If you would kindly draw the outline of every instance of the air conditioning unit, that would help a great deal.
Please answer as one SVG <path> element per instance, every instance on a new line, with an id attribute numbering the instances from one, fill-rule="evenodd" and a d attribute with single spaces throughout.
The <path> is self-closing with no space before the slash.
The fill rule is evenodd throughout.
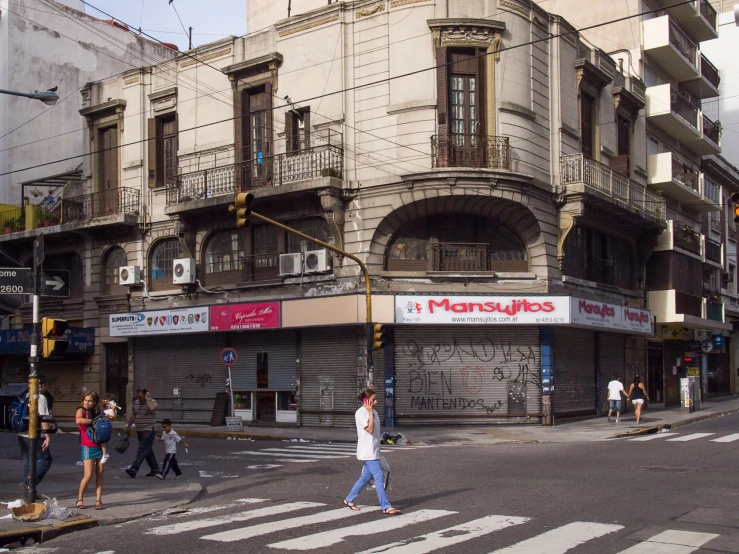
<path id="1" fill-rule="evenodd" d="M 122 266 L 118 268 L 119 284 L 128 286 L 135 285 L 139 285 L 141 280 L 140 270 L 140 266 Z"/>
<path id="2" fill-rule="evenodd" d="M 332 258 L 330 252 L 326 249 L 319 250 L 309 251 L 305 252 L 304 271 L 306 273 L 318 273 L 330 271 Z"/>
<path id="3" fill-rule="evenodd" d="M 195 260 L 192 258 L 185 258 L 181 259 L 175 259 L 173 262 L 173 283 L 182 285 L 195 283 L 196 279 L 196 269 Z"/>
<path id="4" fill-rule="evenodd" d="M 279 257 L 279 276 L 297 275 L 301 274 L 301 253 L 291 253 L 289 254 L 281 254 Z"/>

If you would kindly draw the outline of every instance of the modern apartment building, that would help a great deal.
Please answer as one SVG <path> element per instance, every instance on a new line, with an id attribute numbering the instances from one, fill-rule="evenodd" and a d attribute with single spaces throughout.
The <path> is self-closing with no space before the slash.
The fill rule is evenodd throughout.
<path id="1" fill-rule="evenodd" d="M 65 189 L 57 223 L 0 235 L 0 247 L 24 260 L 35 237 L 44 232 L 50 266 L 72 270 L 72 298 L 44 304 L 43 311 L 95 330 L 92 348 L 49 364 L 49 374 L 77 387 L 93 387 L 127 396 L 134 386 L 146 386 L 159 401 L 161 415 L 184 421 L 209 421 L 230 378 L 236 413 L 249 421 L 307 425 L 352 425 L 357 388 L 375 386 L 386 423 L 552 422 L 552 418 L 599 413 L 608 380 L 645 374 L 654 324 L 647 308 L 648 260 L 675 228 L 667 213 L 681 213 L 699 229 L 698 273 L 724 262 L 708 260 L 701 214 L 720 213 L 721 196 L 714 198 L 698 153 L 680 149 L 681 179 L 690 163 L 699 174 L 694 183 L 653 183 L 647 134 L 643 112 L 657 105 L 638 72 L 632 72 L 619 56 L 585 42 L 568 21 L 527 0 L 500 0 L 491 12 L 487 2 L 388 0 L 337 2 L 294 0 L 289 15 L 286 2 L 249 2 L 248 17 L 253 34 L 207 44 L 163 64 L 129 71 L 83 88 L 81 114 L 86 129 L 83 179 Z M 374 369 L 368 366 L 364 283 L 359 265 L 258 220 L 240 229 L 228 208 L 240 190 L 255 194 L 255 211 L 359 257 L 370 273 L 373 322 L 385 325 L 385 346 L 374 353 Z M 704 136 L 703 115 L 696 115 L 694 144 L 717 155 L 719 141 Z M 22 375 L 25 361 L 9 356 L 4 371 Z M 668 188 L 680 186 L 690 203 L 669 200 Z M 715 182 L 732 177 L 717 157 Z M 28 325 L 30 311 L 17 313 L 16 326 Z"/>

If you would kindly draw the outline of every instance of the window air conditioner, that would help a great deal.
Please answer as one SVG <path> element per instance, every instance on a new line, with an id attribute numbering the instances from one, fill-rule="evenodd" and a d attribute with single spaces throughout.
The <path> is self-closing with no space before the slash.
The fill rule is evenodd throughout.
<path id="1" fill-rule="evenodd" d="M 130 286 L 135 285 L 139 285 L 141 280 L 140 271 L 140 266 L 121 266 L 118 268 L 119 284 L 124 285 Z"/>
<path id="2" fill-rule="evenodd" d="M 192 258 L 184 258 L 182 259 L 175 259 L 173 262 L 173 283 L 176 284 L 182 285 L 195 283 L 196 279 L 196 269 L 195 260 Z"/>
<path id="3" fill-rule="evenodd" d="M 332 260 L 330 252 L 326 249 L 319 249 L 321 250 L 307 251 L 305 255 L 304 270 L 305 273 L 316 273 L 327 272 L 331 270 L 331 262 Z"/>
<path id="4" fill-rule="evenodd" d="M 281 254 L 279 257 L 279 276 L 296 275 L 301 274 L 301 253 L 291 253 L 289 254 Z"/>

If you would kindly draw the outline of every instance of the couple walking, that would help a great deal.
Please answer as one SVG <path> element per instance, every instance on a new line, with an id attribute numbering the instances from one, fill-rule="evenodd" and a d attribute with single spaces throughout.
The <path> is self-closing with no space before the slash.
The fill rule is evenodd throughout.
<path id="1" fill-rule="evenodd" d="M 641 381 L 639 376 L 636 376 L 627 393 L 619 376 L 608 384 L 609 400 L 608 422 L 612 422 L 612 415 L 615 410 L 616 414 L 616 423 L 621 423 L 621 394 L 624 394 L 627 400 L 631 399 L 635 409 L 636 421 L 636 425 L 640 424 L 642 410 L 645 400 L 650 401 L 645 386 Z"/>

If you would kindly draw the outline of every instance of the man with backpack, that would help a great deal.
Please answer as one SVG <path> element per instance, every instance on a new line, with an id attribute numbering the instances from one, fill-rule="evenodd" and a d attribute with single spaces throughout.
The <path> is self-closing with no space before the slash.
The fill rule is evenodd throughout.
<path id="1" fill-rule="evenodd" d="M 140 467 L 145 459 L 151 471 L 145 475 L 149 477 L 156 476 L 160 471 L 159 465 L 153 452 L 153 446 L 156 436 L 155 432 L 157 404 L 156 400 L 152 399 L 147 389 L 136 389 L 136 396 L 126 431 L 130 433 L 131 426 L 135 423 L 139 445 L 136 458 L 129 469 L 124 470 L 131 478 L 135 478 Z"/>
<path id="2" fill-rule="evenodd" d="M 26 393 L 23 397 L 17 399 L 12 408 L 11 423 L 14 432 L 18 433 L 18 440 L 24 465 L 24 476 L 20 486 L 27 492 L 29 487 L 28 477 L 29 469 L 29 456 L 30 440 L 28 434 L 28 425 L 26 418 L 29 414 L 30 393 Z M 37 448 L 36 485 L 40 483 L 52 465 L 52 457 L 49 446 L 51 434 L 43 434 L 43 440 L 41 448 Z M 38 416 L 51 416 L 46 397 L 42 394 L 38 394 Z M 50 424 L 41 422 L 42 429 L 48 429 Z"/>

